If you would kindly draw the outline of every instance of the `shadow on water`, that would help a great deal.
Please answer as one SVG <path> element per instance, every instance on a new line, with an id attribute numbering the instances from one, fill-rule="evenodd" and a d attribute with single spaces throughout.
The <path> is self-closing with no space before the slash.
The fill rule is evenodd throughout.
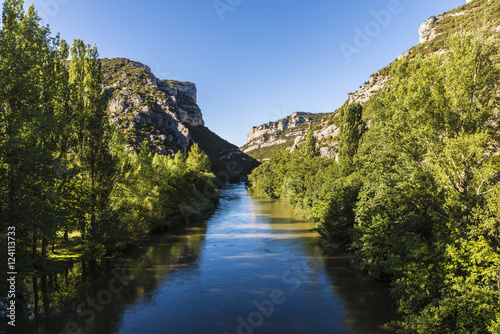
<path id="1" fill-rule="evenodd" d="M 112 333 L 117 331 L 123 313 L 131 303 L 138 303 L 150 301 L 162 282 L 168 282 L 178 269 L 196 274 L 197 266 L 207 226 L 203 222 L 179 228 L 167 235 L 154 235 L 142 240 L 139 247 L 118 259 L 105 259 L 100 264 L 91 266 L 84 263 L 79 263 L 59 274 L 39 277 L 31 277 L 29 295 L 25 297 L 26 303 L 20 308 L 15 328 L 10 327 L 8 333 L 33 333 L 48 334 L 71 333 Z"/>
<path id="2" fill-rule="evenodd" d="M 392 321 L 398 320 L 400 316 L 396 309 L 390 296 L 390 286 L 386 283 L 369 280 L 364 276 L 359 267 L 353 264 L 354 256 L 350 253 L 337 249 L 330 254 L 318 244 L 318 235 L 310 230 L 315 226 L 312 222 L 306 220 L 295 214 L 290 206 L 277 200 L 267 199 L 251 195 L 252 200 L 256 202 L 257 215 L 264 217 L 269 220 L 268 225 L 276 236 L 285 235 L 292 238 L 298 237 L 301 241 L 301 246 L 311 261 L 316 262 L 316 267 L 324 271 L 328 278 L 332 291 L 341 297 L 349 333 L 395 333 L 392 329 L 385 325 Z"/>
<path id="3" fill-rule="evenodd" d="M 342 253 L 327 255 L 318 244 L 317 235 L 310 231 L 314 224 L 295 215 L 287 204 L 249 195 L 243 185 L 233 185 L 222 191 L 220 205 L 211 217 L 205 221 L 178 229 L 167 235 L 155 235 L 143 240 L 139 248 L 117 259 L 103 261 L 100 265 L 93 267 L 80 263 L 61 274 L 45 277 L 33 278 L 26 304 L 13 333 L 57 334 L 62 333 L 171 333 L 175 334 L 292 333 L 376 334 L 391 333 L 389 329 L 382 327 L 385 323 L 398 317 L 391 307 L 387 284 L 365 280 L 357 267 L 350 264 L 351 255 Z M 286 301 L 271 305 L 273 311 L 262 309 L 262 305 L 269 305 L 270 295 L 277 289 L 283 292 Z"/>

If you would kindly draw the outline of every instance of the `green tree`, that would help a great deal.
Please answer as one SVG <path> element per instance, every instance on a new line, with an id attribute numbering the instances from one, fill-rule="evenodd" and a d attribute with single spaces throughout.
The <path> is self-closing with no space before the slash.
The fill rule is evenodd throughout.
<path id="1" fill-rule="evenodd" d="M 450 50 L 443 56 L 437 55 L 427 58 L 418 57 L 396 63 L 391 84 L 374 104 L 372 126 L 363 144 L 360 160 L 364 166 L 365 181 L 356 210 L 356 252 L 363 266 L 374 276 L 391 279 L 394 287 L 393 292 L 400 308 L 407 316 L 401 326 L 404 331 L 423 333 L 484 333 L 493 323 L 498 312 L 498 278 L 498 251 L 485 230 L 477 228 L 483 223 L 474 216 L 475 209 L 495 205 L 484 197 L 497 188 L 498 154 L 498 98 L 497 83 L 500 78 L 498 70 L 492 60 L 497 51 L 494 44 L 479 32 L 458 34 L 450 40 Z"/>
<path id="2" fill-rule="evenodd" d="M 40 20 L 32 5 L 25 14 L 23 9 L 23 1 L 5 1 L 3 5 L 2 20 L 2 28 L 0 32 L 0 125 L 0 163 L 4 172 L 0 174 L 0 188 L 5 191 L 5 207 L 2 225 L 8 224 L 17 227 L 17 236 L 23 240 L 33 239 L 32 249 L 36 251 L 38 233 L 42 239 L 42 257 L 41 268 L 45 270 L 48 240 L 54 239 L 56 231 L 64 218 L 60 204 L 60 185 L 65 173 L 63 128 L 66 128 L 67 116 L 66 71 L 63 63 L 67 57 L 67 44 L 58 37 L 51 38 L 49 28 L 38 25 Z"/>
<path id="3" fill-rule="evenodd" d="M 362 120 L 363 108 L 360 103 L 345 103 L 340 109 L 340 123 L 341 121 L 339 138 L 338 161 L 342 165 L 346 175 L 347 175 L 352 171 L 354 159 L 357 152 L 360 141 L 364 131 L 365 126 Z"/>
<path id="4" fill-rule="evenodd" d="M 75 40 L 71 50 L 72 59 L 70 63 L 71 105 L 74 118 L 74 159 L 80 170 L 78 184 L 80 202 L 78 211 L 81 215 L 79 219 L 83 237 L 88 241 L 86 245 L 89 254 L 93 254 L 97 256 L 105 251 L 103 241 L 106 237 L 103 229 L 112 218 L 110 208 L 110 197 L 114 184 L 114 178 L 116 170 L 116 160 L 110 152 L 110 145 L 113 135 L 106 113 L 107 103 L 107 91 L 103 89 L 103 80 L 100 59 L 99 61 L 97 48 L 86 45 L 80 40 Z"/>
<path id="5" fill-rule="evenodd" d="M 307 131 L 306 139 L 303 150 L 306 157 L 315 157 L 319 156 L 319 151 L 317 148 L 317 141 L 315 136 L 314 135 L 314 129 L 312 123 L 309 126 L 308 133 Z"/>
<path id="6" fill-rule="evenodd" d="M 210 167 L 211 169 L 210 161 L 207 155 L 200 151 L 198 144 L 194 143 L 191 147 L 186 161 L 188 169 L 189 170 L 195 171 L 203 173 L 210 173 Z"/>

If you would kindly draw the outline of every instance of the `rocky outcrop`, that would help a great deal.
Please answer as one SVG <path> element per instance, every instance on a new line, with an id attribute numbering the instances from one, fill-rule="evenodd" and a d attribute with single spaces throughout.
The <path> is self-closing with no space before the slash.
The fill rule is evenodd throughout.
<path id="1" fill-rule="evenodd" d="M 256 139 L 263 136 L 269 136 L 274 134 L 280 132 L 287 130 L 287 129 L 296 127 L 301 124 L 311 121 L 313 113 L 301 112 L 296 112 L 291 115 L 283 119 L 281 119 L 275 122 L 271 122 L 252 128 L 249 133 L 247 137 L 247 142 L 251 142 Z"/>
<path id="2" fill-rule="evenodd" d="M 322 122 L 319 130 L 316 130 L 313 134 L 317 141 L 317 147 L 320 153 L 320 156 L 333 159 L 337 156 L 337 152 L 338 142 L 337 138 L 340 133 L 340 129 L 335 124 L 329 125 L 327 121 Z M 287 150 L 292 152 L 300 147 L 306 140 L 306 131 L 304 133 L 296 137 L 292 146 Z"/>
<path id="3" fill-rule="evenodd" d="M 154 75 L 149 67 L 141 63 L 122 58 L 102 59 L 102 65 L 106 88 L 109 94 L 108 111 L 110 121 L 124 133 L 128 151 L 137 151 L 141 142 L 147 141 L 152 149 L 158 153 L 171 156 L 178 152 L 186 153 L 192 143 L 198 143 L 200 149 L 207 154 L 211 162 L 213 172 L 217 175 L 221 173 L 233 181 L 239 181 L 241 177 L 249 174 L 259 164 L 256 160 L 240 151 L 238 147 L 224 140 L 205 127 L 201 111 L 197 103 L 197 90 L 194 83 L 171 80 L 161 80 Z"/>
<path id="4" fill-rule="evenodd" d="M 319 148 L 320 156 L 325 157 L 329 159 L 336 159 L 337 155 L 336 151 L 328 147 L 321 147 Z"/>
<path id="5" fill-rule="evenodd" d="M 349 103 L 357 102 L 363 104 L 368 101 L 371 97 L 384 88 L 390 77 L 380 75 L 376 75 L 371 77 L 369 81 L 363 84 L 356 92 L 349 94 L 348 99 Z"/>
<path id="6" fill-rule="evenodd" d="M 125 133 L 129 150 L 136 150 L 141 142 L 146 140 L 154 150 L 162 154 L 171 155 L 178 151 L 185 152 L 192 141 L 190 137 L 190 132 L 187 126 L 202 126 L 204 123 L 201 111 L 197 104 L 197 92 L 194 83 L 169 80 L 161 80 L 154 75 L 149 67 L 141 63 L 121 58 L 102 60 L 106 88 L 109 93 L 109 100 L 108 109 L 110 120 L 121 130 Z"/>
<path id="7" fill-rule="evenodd" d="M 303 127 L 299 128 L 301 126 L 310 123 L 313 119 L 315 114 L 304 112 L 296 112 L 287 117 L 274 122 L 271 122 L 252 128 L 247 137 L 247 144 L 242 147 L 243 152 L 249 152 L 258 149 L 286 143 L 292 141 L 296 137 L 301 135 L 308 129 Z"/>
<path id="8" fill-rule="evenodd" d="M 316 124 L 321 123 L 319 126 L 320 129 L 313 132 L 318 142 L 318 148 L 321 155 L 333 159 L 336 155 L 336 144 L 334 140 L 338 135 L 339 131 L 338 127 L 323 120 L 325 114 L 317 114 L 302 112 L 297 112 L 283 119 L 254 127 L 253 127 L 248 136 L 248 143 L 242 147 L 242 151 L 248 153 L 257 150 L 278 145 L 286 144 L 285 146 L 288 151 L 293 151 L 299 148 L 305 141 L 306 136 L 311 124 Z"/>
<path id="9" fill-rule="evenodd" d="M 452 17 L 461 16 L 469 12 L 470 11 L 461 11 L 457 12 L 450 13 L 446 12 L 437 16 L 433 16 L 424 22 L 419 28 L 419 44 L 425 43 L 432 40 L 437 37 L 440 33 L 437 32 L 435 28 L 436 23 L 448 17 Z M 467 3 L 469 2 L 471 1 L 467 1 Z"/>
<path id="10" fill-rule="evenodd" d="M 429 41 L 433 39 L 437 36 L 436 30 L 432 28 L 436 22 L 440 20 L 445 16 L 441 15 L 437 17 L 433 16 L 424 22 L 419 28 L 419 43 L 424 43 Z"/>

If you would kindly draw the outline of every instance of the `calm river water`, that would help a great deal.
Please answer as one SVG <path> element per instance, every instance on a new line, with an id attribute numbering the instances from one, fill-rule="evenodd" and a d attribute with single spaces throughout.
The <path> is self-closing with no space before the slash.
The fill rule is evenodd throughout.
<path id="1" fill-rule="evenodd" d="M 142 333 L 202 334 L 299 333 L 307 334 L 326 333 L 393 333 L 383 324 L 398 317 L 391 306 L 388 289 L 385 284 L 365 280 L 358 268 L 350 264 L 350 256 L 345 254 L 328 255 L 317 245 L 317 234 L 309 232 L 313 224 L 296 216 L 288 205 L 275 201 L 249 195 L 244 185 L 232 185 L 221 191 L 221 202 L 216 212 L 204 222 L 190 225 L 171 234 L 149 237 L 141 249 L 95 271 L 79 266 L 61 275 L 39 279 L 33 289 L 28 315 L 30 319 L 19 323 L 16 329 L 19 333 Z"/>

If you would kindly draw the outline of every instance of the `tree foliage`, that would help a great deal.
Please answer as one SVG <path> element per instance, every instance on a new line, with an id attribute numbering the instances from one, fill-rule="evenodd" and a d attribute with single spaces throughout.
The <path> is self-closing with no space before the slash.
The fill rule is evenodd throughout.
<path id="1" fill-rule="evenodd" d="M 353 167 L 353 160 L 357 152 L 365 126 L 362 120 L 363 107 L 358 103 L 347 103 L 340 108 L 340 133 L 338 153 L 338 159 L 345 170 L 348 175 Z"/>
<path id="2" fill-rule="evenodd" d="M 369 277 L 391 282 L 393 296 L 404 319 L 394 325 L 403 333 L 499 333 L 500 283 L 499 149 L 499 70 L 494 61 L 497 50 L 494 40 L 486 38 L 484 31 L 460 32 L 448 40 L 449 50 L 444 54 L 399 60 L 392 66 L 391 83 L 370 103 L 371 117 L 369 130 L 365 132 L 361 119 L 362 106 L 345 104 L 341 109 L 341 130 L 339 148 L 339 163 L 325 162 L 326 167 L 320 165 L 319 160 L 305 159 L 295 154 L 277 156 L 257 169 L 250 177 L 251 189 L 258 193 L 287 200 L 301 212 L 317 221 L 316 229 L 325 241 L 341 244 L 355 253 L 357 261 Z"/>
<path id="3" fill-rule="evenodd" d="M 70 232 L 79 235 L 75 239 L 86 260 L 94 261 L 106 254 L 112 254 L 150 231 L 171 228 L 182 221 L 187 207 L 190 214 L 199 214 L 214 207 L 218 196 L 208 157 L 193 145 L 187 157 L 179 153 L 172 157 L 152 154 L 147 143 L 142 143 L 139 152 L 129 152 L 119 131 L 109 124 L 107 112 L 108 93 L 105 89 L 98 49 L 76 39 L 71 47 L 58 36 L 52 38 L 49 28 L 41 26 L 33 5 L 24 13 L 22 0 L 7 0 L 3 2 L 2 25 L 0 32 L 0 229 L 4 236 L 8 226 L 15 227 L 17 240 L 16 267 L 19 283 L 27 272 L 46 270 L 50 244 L 54 245 L 56 241 L 64 246 Z M 2 257 L 8 252 L 5 238 L 0 238 Z M 1 290 L 5 288 L 6 279 L 2 276 Z"/>

